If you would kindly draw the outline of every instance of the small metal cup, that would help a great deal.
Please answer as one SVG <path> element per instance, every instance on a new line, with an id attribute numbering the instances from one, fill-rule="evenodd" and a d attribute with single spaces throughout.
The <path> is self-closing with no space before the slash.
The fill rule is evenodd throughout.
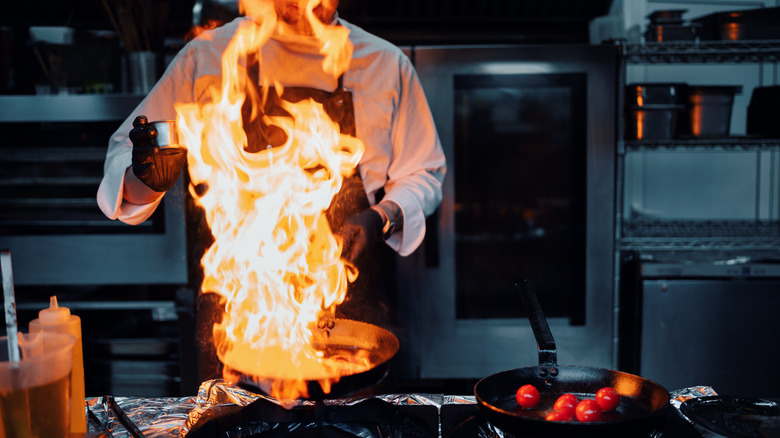
<path id="1" fill-rule="evenodd" d="M 160 148 L 173 147 L 183 147 L 180 143 L 179 133 L 176 125 L 176 121 L 172 120 L 163 120 L 161 121 L 155 121 L 149 123 L 157 130 L 158 134 L 155 141 Z"/>

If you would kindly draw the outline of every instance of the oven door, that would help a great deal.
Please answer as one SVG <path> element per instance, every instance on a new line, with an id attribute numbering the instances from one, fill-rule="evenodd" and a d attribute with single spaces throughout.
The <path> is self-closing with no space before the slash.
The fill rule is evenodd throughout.
<path id="1" fill-rule="evenodd" d="M 503 370 L 537 364 L 538 349 L 513 281 L 519 276 L 532 280 L 557 343 L 559 362 L 613 368 L 613 302 L 614 171 L 617 50 L 611 46 L 503 46 L 499 47 L 422 47 L 414 49 L 414 61 L 433 113 L 448 162 L 442 205 L 429 222 L 425 245 L 413 255 L 400 261 L 399 279 L 402 307 L 407 313 L 411 371 L 419 378 L 476 378 Z"/>
<path id="2" fill-rule="evenodd" d="M 184 205 L 185 188 L 182 177 L 166 195 L 157 211 L 144 223 L 134 226 L 107 219 L 98 207 L 95 194 L 102 177 L 108 139 L 124 118 L 133 111 L 144 96 L 119 94 L 6 96 L 0 98 L 0 136 L 4 140 L 0 146 L 0 248 L 12 251 L 14 282 L 19 285 L 187 284 L 187 277 Z"/>

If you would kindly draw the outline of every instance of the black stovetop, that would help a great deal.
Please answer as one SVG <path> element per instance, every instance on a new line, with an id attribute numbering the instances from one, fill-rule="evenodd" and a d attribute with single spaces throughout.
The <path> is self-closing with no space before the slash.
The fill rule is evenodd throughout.
<path id="1" fill-rule="evenodd" d="M 396 404 L 376 398 L 369 398 L 350 405 L 327 405 L 322 403 L 285 409 L 262 398 L 240 409 L 213 409 L 198 422 L 185 437 L 192 438 L 220 436 L 261 438 L 274 437 L 381 438 L 388 437 L 435 438 L 487 437 L 536 438 L 504 432 L 484 419 L 475 403 L 457 403 L 438 406 L 415 404 Z M 702 436 L 670 405 L 665 413 L 661 415 L 655 430 L 639 435 L 654 438 L 678 437 L 685 438 L 698 438 Z"/>

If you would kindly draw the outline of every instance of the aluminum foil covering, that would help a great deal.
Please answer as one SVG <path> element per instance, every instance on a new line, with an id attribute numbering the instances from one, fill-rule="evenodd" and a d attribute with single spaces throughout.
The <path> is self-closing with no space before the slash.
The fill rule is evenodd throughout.
<path id="1" fill-rule="evenodd" d="M 694 386 L 675 391 L 670 391 L 670 403 L 676 408 L 676 412 L 684 419 L 693 425 L 695 430 L 704 438 L 719 438 L 720 435 L 710 432 L 693 423 L 690 419 L 681 412 L 680 407 L 686 401 L 695 398 L 718 395 L 713 388 L 706 386 Z"/>
<path id="2" fill-rule="evenodd" d="M 182 398 L 154 398 L 114 397 L 116 403 L 134 425 L 142 432 L 145 437 L 178 437 L 181 429 L 188 417 L 189 412 L 195 407 L 194 398 L 190 397 Z M 117 438 L 133 438 L 131 431 L 120 423 L 117 414 L 110 409 L 108 401 L 109 396 L 87 398 L 88 432 L 100 434 Z"/>
<path id="3" fill-rule="evenodd" d="M 233 405 L 246 406 L 258 399 L 262 398 L 281 406 L 278 401 L 272 398 L 230 385 L 225 381 L 218 379 L 205 382 L 200 386 L 197 397 L 194 401 L 194 406 L 180 431 L 180 436 L 184 437 L 203 416 L 217 408 L 224 408 Z M 439 409 L 446 404 L 476 404 L 475 396 L 458 396 L 434 394 L 387 394 L 368 397 L 358 397 L 324 400 L 324 405 L 331 405 L 348 406 L 356 404 L 371 398 L 379 399 L 395 405 L 422 405 L 435 406 Z M 304 400 L 296 400 L 284 406 L 289 409 L 300 406 L 311 406 L 315 402 Z M 254 433 L 261 433 L 263 430 L 255 430 Z"/>
<path id="4" fill-rule="evenodd" d="M 684 421 L 691 422 L 680 410 L 680 406 L 686 401 L 695 398 L 716 395 L 718 394 L 710 387 L 706 386 L 694 386 L 672 391 L 670 391 L 670 404 L 675 408 L 674 412 Z M 660 431 L 655 430 L 651 435 L 650 438 L 667 438 L 667 435 Z M 712 438 L 707 435 L 701 435 L 706 438 Z"/>
<path id="5" fill-rule="evenodd" d="M 713 388 L 706 386 L 694 386 L 670 392 L 670 403 L 679 410 L 682 403 L 690 399 L 708 396 L 714 396 L 718 395 Z"/>
<path id="6" fill-rule="evenodd" d="M 262 397 L 277 404 L 275 400 L 231 385 L 220 379 L 202 382 L 196 397 L 164 398 L 114 397 L 117 406 L 145 437 L 183 438 L 203 416 L 220 408 L 239 409 Z M 395 405 L 419 405 L 434 406 L 441 410 L 442 406 L 454 404 L 475 405 L 476 401 L 474 396 L 458 396 L 435 394 L 388 394 L 369 397 L 344 398 L 324 401 L 326 405 L 350 406 L 372 398 L 379 399 Z M 109 396 L 87 398 L 88 420 L 88 432 L 101 436 L 120 438 L 134 438 L 132 432 L 120 422 L 120 415 L 110 409 Z M 695 386 L 670 392 L 670 403 L 679 411 L 680 405 L 685 401 L 692 398 L 717 395 L 710 386 Z M 485 422 L 479 422 L 477 438 L 501 438 L 510 437 L 496 427 Z M 313 401 L 294 401 L 294 406 L 313 405 Z"/>

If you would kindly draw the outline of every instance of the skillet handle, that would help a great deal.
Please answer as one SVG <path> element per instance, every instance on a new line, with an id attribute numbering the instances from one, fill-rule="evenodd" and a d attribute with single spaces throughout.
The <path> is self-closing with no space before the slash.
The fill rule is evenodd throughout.
<path id="1" fill-rule="evenodd" d="M 555 342 L 550 329 L 530 280 L 522 278 L 515 281 L 515 285 L 520 290 L 522 300 L 538 345 L 540 365 L 557 365 L 557 352 Z"/>

